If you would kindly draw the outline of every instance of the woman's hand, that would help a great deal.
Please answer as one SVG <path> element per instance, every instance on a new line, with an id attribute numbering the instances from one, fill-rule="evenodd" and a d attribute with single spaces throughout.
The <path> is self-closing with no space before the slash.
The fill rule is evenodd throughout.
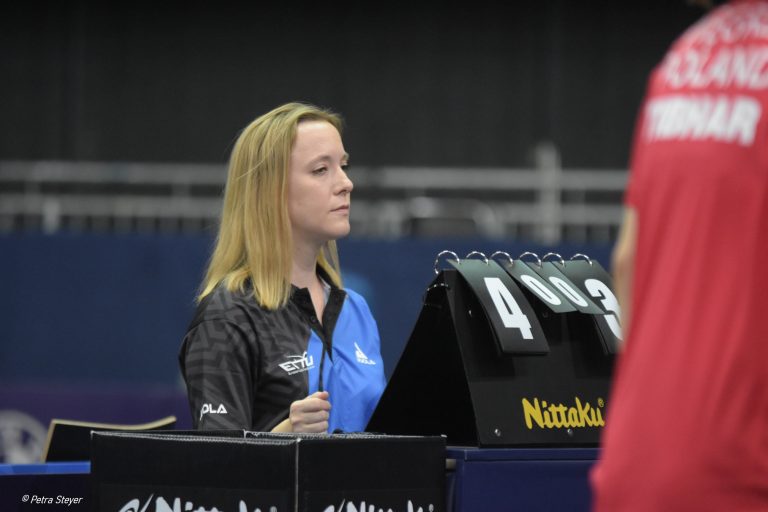
<path id="1" fill-rule="evenodd" d="M 329 412 L 331 408 L 331 404 L 328 400 L 330 394 L 326 391 L 321 391 L 313 394 L 304 399 L 293 402 L 290 407 L 289 420 L 292 432 L 319 433 L 327 432 L 328 426 Z"/>

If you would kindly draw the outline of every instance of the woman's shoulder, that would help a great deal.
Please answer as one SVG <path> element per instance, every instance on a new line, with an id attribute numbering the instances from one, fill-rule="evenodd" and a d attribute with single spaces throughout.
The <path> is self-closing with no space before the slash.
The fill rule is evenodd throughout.
<path id="1" fill-rule="evenodd" d="M 253 295 L 252 290 L 246 288 L 231 290 L 223 284 L 220 284 L 207 295 L 203 299 L 199 304 L 212 313 L 222 310 L 225 310 L 233 307 L 258 305 Z"/>
<path id="2" fill-rule="evenodd" d="M 367 301 L 364 296 L 352 289 L 344 287 L 343 290 L 346 294 L 346 302 L 352 306 L 356 308 L 364 310 L 370 314 L 370 308 Z"/>
<path id="3" fill-rule="evenodd" d="M 358 302 L 362 302 L 365 303 L 366 301 L 364 297 L 359 293 L 352 289 L 347 287 L 342 288 L 342 289 L 346 294 L 350 300 Z"/>
<path id="4" fill-rule="evenodd" d="M 222 284 L 220 284 L 200 301 L 197 307 L 191 327 L 206 321 L 229 321 L 239 324 L 248 316 L 252 316 L 262 310 L 252 293 L 248 288 L 241 290 L 231 290 Z"/>

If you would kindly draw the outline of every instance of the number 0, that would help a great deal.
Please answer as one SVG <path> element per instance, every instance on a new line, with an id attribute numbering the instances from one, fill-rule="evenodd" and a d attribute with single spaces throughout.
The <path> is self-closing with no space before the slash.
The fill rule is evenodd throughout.
<path id="1" fill-rule="evenodd" d="M 543 300 L 555 306 L 562 304 L 562 301 L 547 288 L 546 288 L 544 284 L 535 278 L 529 275 L 522 275 L 521 279 L 528 287 L 532 291 L 538 295 Z"/>
<path id="2" fill-rule="evenodd" d="M 582 307 L 587 307 L 588 305 L 587 301 L 585 300 L 579 292 L 575 290 L 563 280 L 555 276 L 550 276 L 549 279 L 552 284 L 556 287 L 570 300 L 574 303 Z"/>

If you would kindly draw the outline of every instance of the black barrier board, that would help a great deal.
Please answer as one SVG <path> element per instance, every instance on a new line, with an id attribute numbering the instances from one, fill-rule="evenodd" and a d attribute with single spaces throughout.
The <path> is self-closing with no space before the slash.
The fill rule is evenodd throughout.
<path id="1" fill-rule="evenodd" d="M 331 510 L 342 511 L 354 510 L 368 512 L 371 506 L 374 510 L 413 511 L 445 510 L 445 439 L 440 437 L 382 436 L 363 434 L 343 434 L 330 436 L 323 434 L 290 434 L 252 433 L 261 438 L 274 439 L 299 438 L 298 499 L 298 510 L 325 511 Z"/>
<path id="2" fill-rule="evenodd" d="M 272 510 L 291 510 L 294 503 L 292 471 L 295 466 L 296 446 L 291 441 L 247 439 L 228 437 L 190 436 L 151 434 L 97 433 L 92 436 L 92 476 L 95 510 L 119 512 L 123 510 L 173 510 L 244 510 Z"/>
<path id="3" fill-rule="evenodd" d="M 431 511 L 445 511 L 445 439 L 440 437 L 399 437 L 366 435 L 240 433 L 241 439 L 195 436 L 141 436 L 124 434 L 96 435 L 93 441 L 94 458 L 92 471 L 94 483 L 95 502 L 102 511 L 176 510 L 291 511 L 323 512 L 360 510 Z"/>
<path id="4" fill-rule="evenodd" d="M 556 314 L 539 300 L 530 304 L 539 322 L 550 349 L 549 354 L 538 356 L 521 356 L 499 352 L 492 332 L 493 326 L 484 315 L 469 314 L 482 306 L 476 294 L 456 270 L 449 269 L 440 273 L 430 286 L 412 334 L 368 425 L 368 430 L 390 434 L 446 435 L 451 445 L 496 446 L 597 446 L 604 422 L 613 358 L 604 352 L 596 336 L 591 316 L 578 312 Z"/>

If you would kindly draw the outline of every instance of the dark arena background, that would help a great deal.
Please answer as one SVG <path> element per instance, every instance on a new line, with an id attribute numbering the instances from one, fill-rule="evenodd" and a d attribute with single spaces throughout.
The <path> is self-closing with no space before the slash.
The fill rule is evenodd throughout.
<path id="1" fill-rule="evenodd" d="M 191 424 L 177 359 L 179 346 L 194 309 L 195 294 L 214 240 L 228 155 L 239 131 L 255 117 L 286 101 L 302 100 L 334 109 L 345 118 L 344 142 L 353 168 L 352 235 L 339 243 L 345 284 L 366 297 L 379 324 L 386 370 L 390 376 L 415 322 L 437 253 L 448 248 L 462 257 L 474 249 L 482 252 L 588 254 L 609 269 L 609 256 L 621 218 L 621 204 L 635 119 L 648 75 L 675 37 L 704 13 L 682 1 L 579 2 L 547 0 L 536 2 L 413 2 L 407 5 L 261 2 L 19 2 L 5 6 L 0 21 L 0 423 L 0 463 L 38 461 L 50 418 L 136 424 L 174 413 L 181 428 Z"/>

